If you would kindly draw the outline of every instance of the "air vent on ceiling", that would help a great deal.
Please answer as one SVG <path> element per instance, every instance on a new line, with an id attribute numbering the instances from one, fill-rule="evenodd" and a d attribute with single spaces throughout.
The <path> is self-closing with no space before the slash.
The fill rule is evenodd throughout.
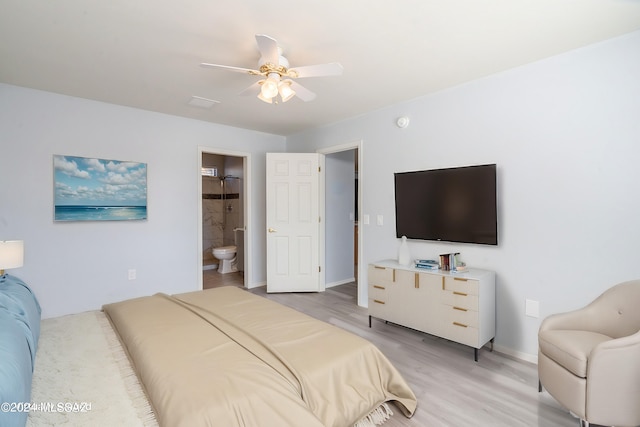
<path id="1" fill-rule="evenodd" d="M 196 96 L 192 96 L 191 100 L 187 103 L 190 105 L 196 107 L 208 109 L 215 105 L 216 104 L 220 103 L 220 101 L 213 100 L 201 97 Z"/>

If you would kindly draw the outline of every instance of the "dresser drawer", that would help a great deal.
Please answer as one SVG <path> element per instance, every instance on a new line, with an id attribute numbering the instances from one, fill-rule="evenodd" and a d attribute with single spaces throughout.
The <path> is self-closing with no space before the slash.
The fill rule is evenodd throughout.
<path id="1" fill-rule="evenodd" d="M 478 319 L 479 317 L 477 311 L 466 309 L 460 307 L 452 306 L 445 306 L 442 312 L 443 319 L 445 323 L 450 324 L 458 323 L 459 324 L 477 328 L 479 323 Z"/>
<path id="2" fill-rule="evenodd" d="M 466 325 L 460 322 L 458 323 L 452 323 L 454 322 L 448 324 L 445 328 L 444 337 L 453 341 L 473 347 L 479 348 L 479 335 L 478 328 Z"/>
<path id="3" fill-rule="evenodd" d="M 450 291 L 455 292 L 459 292 L 471 295 L 479 295 L 479 283 L 477 280 L 462 278 L 464 277 L 456 277 L 446 276 L 444 283 L 444 289 Z"/>
<path id="4" fill-rule="evenodd" d="M 388 285 L 384 284 L 373 283 L 368 286 L 368 295 L 370 299 L 386 300 L 388 296 L 389 292 Z"/>
<path id="5" fill-rule="evenodd" d="M 373 285 L 377 284 L 379 285 L 392 284 L 395 280 L 395 269 L 387 267 L 383 267 L 375 265 L 368 265 L 368 284 Z"/>
<path id="6" fill-rule="evenodd" d="M 477 295 L 469 294 L 463 292 L 457 291 L 443 291 L 443 303 L 449 306 L 459 307 L 465 309 L 472 310 L 477 312 L 479 305 L 479 298 Z"/>
<path id="7" fill-rule="evenodd" d="M 368 303 L 368 314 L 372 316 L 385 319 L 389 319 L 390 310 L 386 300 L 373 298 L 369 298 Z"/>

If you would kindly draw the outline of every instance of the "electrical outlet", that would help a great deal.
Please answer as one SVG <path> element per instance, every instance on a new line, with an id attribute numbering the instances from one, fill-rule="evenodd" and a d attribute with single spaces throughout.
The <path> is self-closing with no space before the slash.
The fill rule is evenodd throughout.
<path id="1" fill-rule="evenodd" d="M 137 276 L 137 273 L 135 269 L 129 269 L 128 272 L 128 280 L 135 280 Z"/>
<path id="2" fill-rule="evenodd" d="M 377 225 L 379 226 L 383 226 L 383 215 L 377 215 Z"/>
<path id="3" fill-rule="evenodd" d="M 526 299 L 525 304 L 525 312 L 526 316 L 537 318 L 539 318 L 539 301 L 532 300 Z"/>
<path id="4" fill-rule="evenodd" d="M 370 217 L 369 214 L 364 214 L 363 217 L 363 222 L 365 225 L 369 225 L 370 221 Z"/>

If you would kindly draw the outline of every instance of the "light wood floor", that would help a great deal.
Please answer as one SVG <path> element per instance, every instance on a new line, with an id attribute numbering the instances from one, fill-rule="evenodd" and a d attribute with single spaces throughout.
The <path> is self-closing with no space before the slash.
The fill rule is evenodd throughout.
<path id="1" fill-rule="evenodd" d="M 223 286 L 234 286 L 243 287 L 243 272 L 238 272 L 221 274 L 216 270 L 203 270 L 203 289 L 206 289 Z"/>
<path id="2" fill-rule="evenodd" d="M 301 293 L 267 294 L 264 287 L 252 289 L 253 293 L 264 296 L 354 333 L 374 343 L 393 363 L 413 389 L 418 399 L 418 408 L 412 419 L 407 419 L 393 406 L 394 416 L 383 427 L 411 426 L 416 427 L 503 426 L 578 427 L 578 420 L 562 409 L 547 392 L 537 393 L 537 365 L 510 358 L 497 352 L 481 349 L 478 362 L 473 361 L 473 349 L 465 346 L 375 319 L 369 329 L 367 310 L 356 305 L 357 291 L 355 284 L 348 284 L 328 289 L 322 293 Z"/>

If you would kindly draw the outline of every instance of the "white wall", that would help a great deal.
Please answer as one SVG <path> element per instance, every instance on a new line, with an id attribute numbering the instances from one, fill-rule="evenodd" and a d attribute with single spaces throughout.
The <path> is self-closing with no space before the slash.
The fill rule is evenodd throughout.
<path id="1" fill-rule="evenodd" d="M 198 146 L 240 151 L 252 153 L 252 224 L 246 225 L 255 229 L 250 284 L 265 282 L 266 276 L 264 227 L 264 197 L 265 151 L 284 152 L 285 139 L 281 137 L 81 99 L 0 84 L 0 239 L 23 239 L 25 243 L 25 266 L 8 272 L 25 280 L 40 298 L 44 318 L 98 308 L 105 303 L 158 292 L 174 293 L 199 289 L 198 234 Z M 148 221 L 118 222 L 57 223 L 53 221 L 53 154 L 104 158 L 148 163 Z M 126 271 L 131 268 L 137 269 L 137 279 L 129 282 Z"/>
<path id="2" fill-rule="evenodd" d="M 352 218 L 355 214 L 355 150 L 349 150 L 325 155 L 325 222 L 327 232 L 325 238 L 325 279 L 327 287 L 348 283 L 354 280 L 354 222 Z"/>
<path id="3" fill-rule="evenodd" d="M 499 247 L 492 247 L 411 241 L 412 257 L 431 258 L 442 252 L 458 251 L 470 266 L 494 270 L 497 274 L 497 348 L 534 361 L 537 350 L 537 331 L 541 319 L 526 317 L 524 311 L 526 298 L 539 301 L 541 318 L 552 313 L 574 309 L 584 305 L 614 283 L 640 277 L 636 266 L 640 236 L 640 165 L 640 31 L 635 33 L 515 69 L 458 87 L 316 130 L 287 138 L 288 151 L 311 151 L 356 140 L 363 140 L 363 163 L 359 174 L 363 189 L 363 213 L 372 217 L 371 225 L 361 225 L 364 242 L 364 257 L 360 266 L 376 260 L 396 257 L 399 243 L 395 236 L 393 172 L 487 163 L 498 163 Z M 406 114 L 412 121 L 407 129 L 396 128 L 395 120 Z M 384 215 L 384 226 L 376 226 L 374 220 L 378 214 Z M 360 270 L 366 282 L 366 270 Z"/>

